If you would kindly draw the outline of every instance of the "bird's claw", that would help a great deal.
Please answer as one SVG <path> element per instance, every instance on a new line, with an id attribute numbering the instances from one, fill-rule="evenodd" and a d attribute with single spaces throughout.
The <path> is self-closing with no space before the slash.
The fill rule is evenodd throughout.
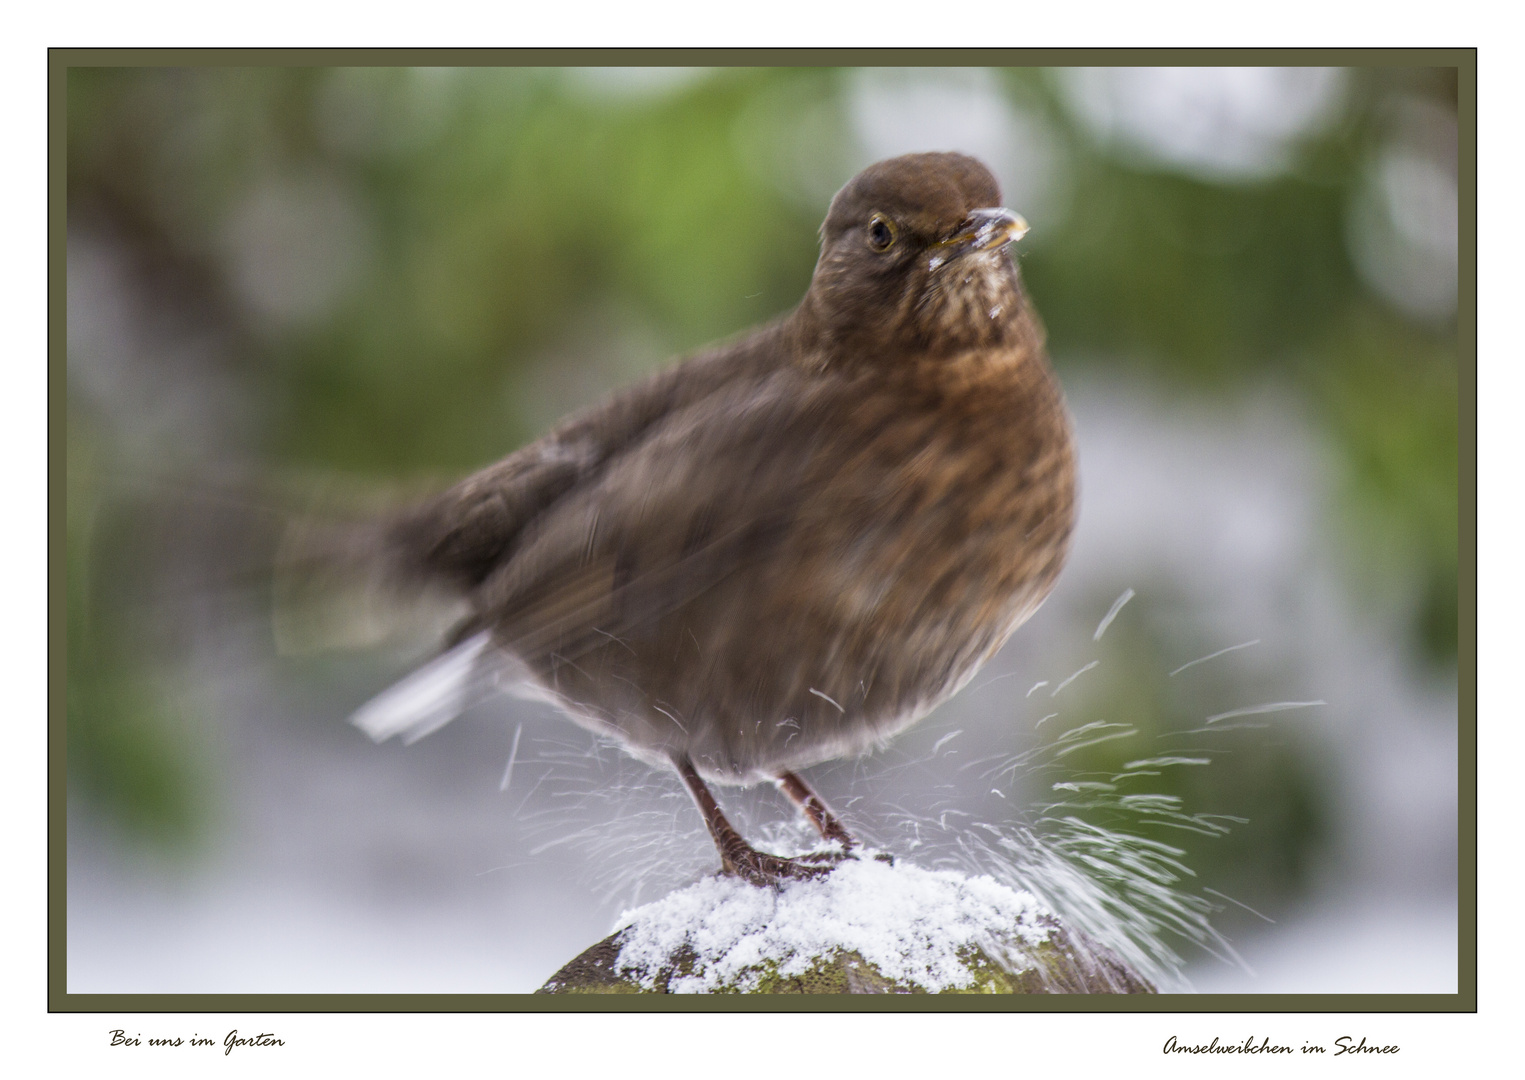
<path id="1" fill-rule="evenodd" d="M 775 887 L 791 880 L 807 880 L 824 877 L 845 861 L 860 859 L 862 850 L 819 850 L 788 858 L 770 854 L 748 847 L 743 850 L 732 851 L 723 860 L 722 873 L 738 877 L 760 887 Z M 875 861 L 895 865 L 895 856 L 885 852 L 872 852 L 871 856 Z"/>
<path id="2" fill-rule="evenodd" d="M 773 855 L 749 848 L 729 854 L 723 861 L 723 873 L 739 877 L 754 885 L 765 887 L 777 886 L 791 880 L 807 880 L 826 876 L 842 862 L 858 856 L 844 851 L 817 851 L 790 858 Z"/>

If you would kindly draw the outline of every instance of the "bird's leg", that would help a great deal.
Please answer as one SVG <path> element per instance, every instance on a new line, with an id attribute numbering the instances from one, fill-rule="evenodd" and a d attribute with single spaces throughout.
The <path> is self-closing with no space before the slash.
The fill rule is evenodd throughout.
<path id="1" fill-rule="evenodd" d="M 781 790 L 800 808 L 825 840 L 839 842 L 844 853 L 850 852 L 857 843 L 819 796 L 796 773 L 785 771 L 777 775 L 776 782 Z"/>
<path id="2" fill-rule="evenodd" d="M 674 756 L 674 764 L 704 818 L 707 827 L 721 855 L 724 872 L 738 876 L 756 885 L 775 885 L 789 879 L 803 879 L 826 874 L 832 867 L 773 855 L 753 849 L 725 818 L 714 798 L 687 755 Z"/>

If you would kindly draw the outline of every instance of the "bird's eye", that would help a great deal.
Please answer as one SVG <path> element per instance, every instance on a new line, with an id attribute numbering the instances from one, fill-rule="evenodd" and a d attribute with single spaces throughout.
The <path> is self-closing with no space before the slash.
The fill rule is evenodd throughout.
<path id="1" fill-rule="evenodd" d="M 885 251 L 893 245 L 896 235 L 893 225 L 882 215 L 875 214 L 868 227 L 868 238 L 869 246 L 877 251 Z"/>

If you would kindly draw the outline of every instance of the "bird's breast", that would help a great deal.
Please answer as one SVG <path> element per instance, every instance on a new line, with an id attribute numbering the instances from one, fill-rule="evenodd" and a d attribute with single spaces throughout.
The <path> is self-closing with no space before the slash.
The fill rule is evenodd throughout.
<path id="1" fill-rule="evenodd" d="M 648 587 L 670 597 L 651 618 L 599 623 L 588 652 L 564 662 L 565 648 L 546 654 L 546 675 L 572 710 L 617 733 L 638 753 L 687 753 L 710 778 L 747 779 L 863 750 L 918 718 L 961 685 L 1048 593 L 1064 559 L 1073 515 L 1073 469 L 1068 420 L 1057 386 L 1038 357 L 983 357 L 943 369 L 941 379 L 907 377 L 775 387 L 777 394 L 751 393 L 725 423 L 697 417 L 693 435 L 672 432 L 672 452 L 652 444 L 650 482 L 664 482 L 685 517 L 645 537 L 671 547 L 670 572 L 652 573 L 633 561 L 628 584 L 609 589 L 641 596 Z M 691 452 L 701 432 L 718 441 L 707 456 Z M 653 511 L 638 518 L 655 531 L 659 516 Z M 671 471 L 680 447 L 686 473 Z"/>
<path id="2" fill-rule="evenodd" d="M 1053 377 L 1033 358 L 1023 371 L 1006 380 L 972 379 L 958 371 L 952 381 L 910 388 L 864 408 L 840 439 L 852 452 L 822 455 L 819 474 L 804 486 L 815 494 L 800 511 L 799 536 L 812 595 L 830 600 L 844 626 L 866 624 L 887 636 L 900 632 L 903 650 L 931 649 L 937 639 L 946 639 L 945 651 L 1009 623 L 1009 613 L 1049 590 L 1064 557 L 1073 517 L 1073 454 L 1067 415 Z M 993 364 L 992 359 L 975 357 L 970 365 Z M 832 459 L 846 459 L 846 467 L 833 468 Z"/>
<path id="3" fill-rule="evenodd" d="M 1064 560 L 1073 517 L 1073 463 L 1068 420 L 1056 386 L 1045 371 L 980 399 L 949 392 L 867 396 L 826 439 L 803 478 L 793 519 L 765 560 L 729 584 L 725 630 L 716 639 L 727 641 L 761 725 L 792 719 L 831 756 L 877 742 L 920 716 L 960 686 L 1047 596 Z"/>

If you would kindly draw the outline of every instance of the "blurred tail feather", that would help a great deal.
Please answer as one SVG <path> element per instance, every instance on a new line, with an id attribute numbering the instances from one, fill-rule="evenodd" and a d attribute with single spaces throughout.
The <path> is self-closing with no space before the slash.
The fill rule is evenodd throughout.
<path id="1" fill-rule="evenodd" d="M 277 557 L 274 587 L 273 630 L 278 651 L 285 655 L 419 643 L 435 646 L 466 616 L 469 607 L 458 593 L 423 582 L 399 568 L 383 524 L 308 521 L 296 522 L 287 529 Z"/>
<path id="2" fill-rule="evenodd" d="M 409 745 L 438 729 L 490 694 L 496 685 L 490 666 L 483 658 L 490 644 L 490 634 L 484 630 L 447 651 L 378 695 L 353 714 L 350 721 L 378 742 L 399 734 Z"/>

